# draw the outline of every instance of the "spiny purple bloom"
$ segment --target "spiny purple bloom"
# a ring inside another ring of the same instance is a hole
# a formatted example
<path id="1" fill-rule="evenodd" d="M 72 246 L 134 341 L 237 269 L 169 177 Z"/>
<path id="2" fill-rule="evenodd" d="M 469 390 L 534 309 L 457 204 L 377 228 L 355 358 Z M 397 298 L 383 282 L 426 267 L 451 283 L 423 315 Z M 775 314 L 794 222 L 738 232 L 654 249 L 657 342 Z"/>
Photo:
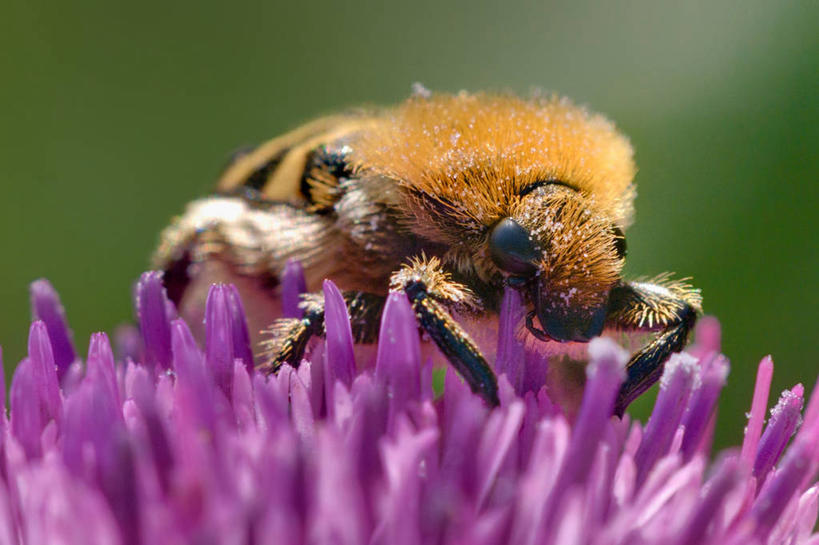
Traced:
<path id="1" fill-rule="evenodd" d="M 105 334 L 93 334 L 84 364 L 77 358 L 56 292 L 43 280 L 32 285 L 34 316 L 27 357 L 17 366 L 11 386 L 9 416 L 0 415 L 0 543 L 155 544 L 219 543 L 324 544 L 720 544 L 819 544 L 819 535 L 813 533 L 819 501 L 819 395 L 814 393 L 802 418 L 805 391 L 800 384 L 783 394 L 763 427 L 773 363 L 763 359 L 742 449 L 710 454 L 717 398 L 728 374 L 728 361 L 719 352 L 719 325 L 705 318 L 697 330 L 697 345 L 668 361 L 653 413 L 646 425 L 610 416 L 629 355 L 608 338 L 590 342 L 586 385 L 578 412 L 570 422 L 560 411 L 553 386 L 543 385 L 549 362 L 515 340 L 514 329 L 523 309 L 515 293 L 506 293 L 502 307 L 497 361 L 501 406 L 491 411 L 448 369 L 442 395 L 433 392 L 431 362 L 423 360 L 415 317 L 404 294 L 390 294 L 385 307 L 374 364 L 355 361 L 349 318 L 341 294 L 330 281 L 324 284 L 326 339 L 315 342 L 298 369 L 286 367 L 270 378 L 255 372 L 242 303 L 233 286 L 213 286 L 207 300 L 205 346 L 198 344 L 165 295 L 159 273 L 145 273 L 138 284 L 136 297 L 141 336 L 123 328 L 115 352 Z M 298 265 L 290 264 L 286 274 L 285 312 L 291 315 L 304 284 Z"/>

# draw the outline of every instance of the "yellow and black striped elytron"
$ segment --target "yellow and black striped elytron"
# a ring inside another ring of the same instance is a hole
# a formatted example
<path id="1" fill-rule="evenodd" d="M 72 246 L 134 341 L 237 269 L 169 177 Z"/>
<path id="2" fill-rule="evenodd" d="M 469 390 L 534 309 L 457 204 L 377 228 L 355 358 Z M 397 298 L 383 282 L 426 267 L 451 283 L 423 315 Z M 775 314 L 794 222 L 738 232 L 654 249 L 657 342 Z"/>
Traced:
<path id="1" fill-rule="evenodd" d="M 343 291 L 350 308 L 356 341 L 366 343 L 376 340 L 378 318 L 389 290 L 405 290 L 421 326 L 471 386 L 490 404 L 498 404 L 496 380 L 480 350 L 451 314 L 496 317 L 505 287 L 518 290 L 529 312 L 520 333 L 531 342 L 555 347 L 587 341 L 605 329 L 657 332 L 653 340 L 633 355 L 617 406 L 618 412 L 659 377 L 665 358 L 683 347 L 700 309 L 699 291 L 661 275 L 652 282 L 627 282 L 621 276 L 626 250 L 624 231 L 632 219 L 635 169 L 630 144 L 608 120 L 558 97 L 522 99 L 504 94 L 416 95 L 394 108 L 356 112 L 320 119 L 236 157 L 220 179 L 214 195 L 194 201 L 164 232 L 154 262 L 165 271 L 169 294 L 177 304 L 202 299 L 201 290 L 192 287 L 201 279 L 239 278 L 241 288 L 258 294 L 244 297 L 252 315 L 275 316 L 278 310 L 277 282 L 288 259 L 298 259 L 304 267 L 308 290 L 318 290 L 322 279 L 331 278 Z M 297 366 L 310 336 L 323 334 L 323 304 L 321 296 L 306 296 L 303 318 L 278 319 L 268 328 L 262 365 L 271 371 L 285 363 Z"/>

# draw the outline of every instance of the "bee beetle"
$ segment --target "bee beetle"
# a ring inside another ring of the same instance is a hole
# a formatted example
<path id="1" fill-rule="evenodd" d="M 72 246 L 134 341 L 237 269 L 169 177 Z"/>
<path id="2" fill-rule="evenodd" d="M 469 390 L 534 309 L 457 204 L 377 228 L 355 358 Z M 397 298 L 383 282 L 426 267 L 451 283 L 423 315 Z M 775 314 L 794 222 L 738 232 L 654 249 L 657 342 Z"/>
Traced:
<path id="1" fill-rule="evenodd" d="M 504 289 L 517 289 L 527 310 L 523 332 L 536 343 L 584 343 L 606 330 L 655 332 L 655 338 L 632 356 L 616 407 L 618 413 L 658 378 L 667 357 L 683 347 L 701 309 L 699 291 L 664 274 L 653 281 L 628 282 L 621 275 L 626 253 L 625 231 L 633 215 L 635 169 L 631 144 L 607 119 L 557 97 L 520 98 L 508 95 L 419 93 L 394 108 L 322 118 L 236 157 L 220 178 L 214 195 L 195 201 L 163 233 L 154 264 L 164 270 L 168 294 L 175 303 L 203 298 L 196 279 L 238 279 L 257 294 L 245 299 L 253 315 L 281 316 L 276 286 L 287 261 L 296 258 L 304 267 L 308 290 L 317 290 L 323 278 L 330 278 L 341 288 L 351 314 L 355 342 L 372 343 L 377 340 L 379 318 L 389 291 L 404 290 L 421 326 L 475 392 L 490 405 L 498 405 L 497 380 L 477 344 L 452 315 L 497 315 Z M 310 338 L 324 333 L 324 307 L 321 295 L 305 295 L 302 318 L 278 318 L 267 330 L 261 367 L 272 372 L 284 364 L 298 365 Z"/>

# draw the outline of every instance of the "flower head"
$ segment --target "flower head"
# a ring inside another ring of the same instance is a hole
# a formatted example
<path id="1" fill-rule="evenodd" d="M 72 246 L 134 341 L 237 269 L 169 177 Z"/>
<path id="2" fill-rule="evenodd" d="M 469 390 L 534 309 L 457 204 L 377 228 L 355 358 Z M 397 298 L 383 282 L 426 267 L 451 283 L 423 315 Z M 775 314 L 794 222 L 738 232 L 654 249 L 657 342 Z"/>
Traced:
<path id="1" fill-rule="evenodd" d="M 326 333 L 296 369 L 286 367 L 269 378 L 255 371 L 241 298 L 233 286 L 213 285 L 207 301 L 205 346 L 198 344 L 165 295 L 159 273 L 145 273 L 136 288 L 140 336 L 127 329 L 119 331 L 116 351 L 105 334 L 93 334 L 85 362 L 79 361 L 57 295 L 45 280 L 31 286 L 35 320 L 30 331 L 28 357 L 18 364 L 11 384 L 9 417 L 0 416 L 0 543 L 364 543 L 587 544 L 814 543 L 819 488 L 814 482 L 819 461 L 819 397 L 814 394 L 802 419 L 805 392 L 800 384 L 782 394 L 763 430 L 772 363 L 763 359 L 743 447 L 709 457 L 717 397 L 728 376 L 728 361 L 719 354 L 719 325 L 713 320 L 702 320 L 694 347 L 668 361 L 654 410 L 646 425 L 611 416 L 628 357 L 611 339 L 591 341 L 582 402 L 573 420 L 563 415 L 543 377 L 549 362 L 517 342 L 512 334 L 521 306 L 514 293 L 506 293 L 501 314 L 497 363 L 501 406 L 491 411 L 448 369 L 442 394 L 433 392 L 431 363 L 423 360 L 413 312 L 404 294 L 391 293 L 384 310 L 374 366 L 356 362 L 346 305 L 332 282 L 324 283 Z M 305 288 L 298 265 L 288 267 L 284 311 L 295 314 L 296 293 Z"/>

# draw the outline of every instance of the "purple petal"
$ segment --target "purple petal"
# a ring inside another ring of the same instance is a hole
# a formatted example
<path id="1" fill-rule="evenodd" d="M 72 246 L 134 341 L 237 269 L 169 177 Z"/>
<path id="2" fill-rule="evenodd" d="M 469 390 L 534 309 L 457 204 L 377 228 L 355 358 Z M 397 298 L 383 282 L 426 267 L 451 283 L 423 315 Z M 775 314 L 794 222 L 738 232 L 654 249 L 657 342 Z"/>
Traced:
<path id="1" fill-rule="evenodd" d="M 582 509 L 583 511 L 583 505 L 582 490 L 578 489 L 571 489 L 562 500 L 555 508 L 556 513 L 554 527 L 549 533 L 554 536 L 554 543 L 562 545 L 565 544 L 579 545 L 587 542 L 587 536 L 590 529 L 584 525 Z"/>
<path id="2" fill-rule="evenodd" d="M 67 368 L 61 380 L 61 388 L 64 398 L 74 392 L 81 383 L 85 375 L 85 369 L 82 361 L 78 359 Z"/>
<path id="3" fill-rule="evenodd" d="M 78 477 L 88 479 L 102 469 L 102 464 L 109 463 L 111 441 L 122 423 L 122 415 L 119 407 L 113 404 L 101 382 L 89 376 L 75 392 L 66 399 L 65 408 L 63 443 L 63 460 L 70 471 Z M 93 454 L 90 459 L 89 452 Z"/>
<path id="4" fill-rule="evenodd" d="M 549 372 L 549 357 L 539 351 L 531 349 L 526 349 L 525 353 L 524 374 L 522 392 L 538 392 L 545 386 Z"/>
<path id="5" fill-rule="evenodd" d="M 500 470 L 501 466 L 517 439 L 524 413 L 524 404 L 518 401 L 513 403 L 506 409 L 493 411 L 484 428 L 484 432 L 476 452 L 478 474 L 482 480 L 478 488 L 477 505 L 480 509 L 486 500 Z"/>
<path id="6" fill-rule="evenodd" d="M 513 387 L 510 383 L 506 375 L 499 375 L 497 378 L 497 388 L 499 401 L 501 407 L 507 407 L 521 398 L 517 395 Z M 533 392 L 526 392 L 523 396 L 531 396 Z"/>
<path id="7" fill-rule="evenodd" d="M 142 542 L 141 538 L 142 528 L 140 522 L 140 513 L 142 506 L 142 502 L 138 501 L 139 496 L 136 478 L 136 471 L 134 455 L 129 439 L 123 426 L 115 426 L 109 433 L 109 439 L 99 457 L 100 465 L 100 487 L 108 499 L 114 516 L 118 523 L 124 544 L 131 545 L 136 545 Z"/>
<path id="8" fill-rule="evenodd" d="M 303 270 L 299 261 L 291 259 L 287 261 L 281 279 L 281 294 L 282 316 L 286 318 L 300 318 L 303 313 L 299 308 L 300 298 L 302 294 L 306 293 L 306 284 Z"/>
<path id="9" fill-rule="evenodd" d="M 99 383 L 100 387 L 105 388 L 113 403 L 118 406 L 122 403 L 120 394 L 117 383 L 114 356 L 106 333 L 94 333 L 91 337 L 86 365 L 87 369 L 86 374 Z"/>
<path id="10" fill-rule="evenodd" d="M 705 494 L 690 516 L 679 539 L 679 545 L 697 545 L 703 542 L 705 536 L 709 526 L 719 513 L 725 498 L 731 490 L 740 480 L 741 476 L 738 459 L 734 456 L 729 456 L 719 463 L 705 487 Z"/>
<path id="11" fill-rule="evenodd" d="M 554 469 L 563 457 L 569 442 L 569 426 L 563 418 L 545 420 L 537 428 L 528 465 L 521 478 L 518 490 L 516 517 L 511 532 L 510 544 L 517 545 L 537 543 L 538 537 L 543 535 L 546 524 L 546 504 L 556 482 L 557 475 Z"/>
<path id="12" fill-rule="evenodd" d="M 26 358 L 17 366 L 12 379 L 10 394 L 11 433 L 19 442 L 28 458 L 39 457 L 41 453 L 40 437 L 47 420 L 41 409 L 39 386 L 34 367 L 30 359 Z"/>
<path id="13" fill-rule="evenodd" d="M 390 407 L 391 420 L 411 402 L 420 400 L 421 382 L 420 368 L 421 364 L 420 343 L 416 319 L 406 295 L 395 291 L 388 296 L 382 316 L 375 368 L 376 379 L 385 386 Z"/>
<path id="14" fill-rule="evenodd" d="M 44 412 L 43 416 L 47 419 L 52 419 L 59 423 L 62 409 L 62 401 L 53 354 L 45 323 L 41 321 L 36 321 L 31 325 L 28 343 L 28 353 L 36 382 L 37 394 L 41 401 L 41 408 Z"/>
<path id="15" fill-rule="evenodd" d="M 179 319 L 172 322 L 172 343 L 175 369 L 177 374 L 177 392 L 176 409 L 186 411 L 188 421 L 195 421 L 197 426 L 211 430 L 215 428 L 217 416 L 221 411 L 221 402 L 223 398 L 217 395 L 217 389 L 212 377 L 205 367 L 205 363 L 202 355 L 197 346 L 189 329 L 183 320 Z"/>
<path id="16" fill-rule="evenodd" d="M 114 348 L 117 361 L 123 362 L 129 359 L 135 361 L 141 361 L 143 352 L 142 341 L 138 328 L 130 325 L 122 325 L 117 327 L 114 333 Z"/>
<path id="17" fill-rule="evenodd" d="M 2 432 L 2 426 L 4 425 L 6 416 L 6 395 L 5 372 L 0 372 L 0 412 L 3 412 L 0 415 L 0 432 Z M 3 354 L 2 347 L 0 347 L 0 370 L 5 370 L 3 363 Z"/>
<path id="18" fill-rule="evenodd" d="M 610 338 L 596 338 L 589 343 L 588 351 L 590 359 L 587 369 L 587 381 L 579 414 L 575 423 L 570 443 L 560 471 L 560 476 L 552 496 L 552 502 L 573 485 L 584 482 L 588 475 L 604 430 L 611 417 L 617 393 L 625 377 L 625 365 L 630 356 Z"/>
<path id="19" fill-rule="evenodd" d="M 448 370 L 445 381 L 444 404 L 441 428 L 442 451 L 441 455 L 440 470 L 444 482 L 456 482 L 466 495 L 473 497 L 478 494 L 480 476 L 477 467 L 478 460 L 474 453 L 476 446 L 480 441 L 489 411 L 480 399 L 472 393 L 456 372 Z"/>
<path id="20" fill-rule="evenodd" d="M 332 428 L 324 428 L 317 441 L 315 486 L 308 522 L 308 541 L 315 543 L 331 543 L 341 545 L 359 545 L 367 542 L 366 536 L 368 529 L 364 525 L 364 502 L 353 468 L 353 461 L 348 456 L 341 437 L 337 436 Z M 344 508 L 339 510 L 339 501 L 343 502 Z"/>
<path id="21" fill-rule="evenodd" d="M 76 358 L 76 352 L 73 345 L 71 332 L 68 326 L 64 310 L 57 293 L 48 281 L 43 278 L 30 284 L 30 293 L 32 314 L 36 320 L 41 320 L 45 323 L 52 348 L 59 378 L 61 379 L 66 369 Z"/>
<path id="22" fill-rule="evenodd" d="M 291 416 L 294 430 L 303 438 L 307 440 L 312 440 L 315 429 L 315 418 L 309 396 L 308 388 L 300 377 L 296 372 L 290 372 L 290 386 Z"/>
<path id="23" fill-rule="evenodd" d="M 173 368 L 179 378 L 179 382 L 188 382 L 196 379 L 196 376 L 200 374 L 204 361 L 203 356 L 196 343 L 190 330 L 185 322 L 181 318 L 173 321 L 171 325 L 172 339 Z"/>
<path id="24" fill-rule="evenodd" d="M 210 289 L 207 298 L 205 315 L 206 333 L 206 342 L 205 359 L 217 385 L 228 399 L 230 399 L 233 376 L 233 364 L 234 358 L 232 326 L 232 320 L 227 286 L 220 284 L 213 284 Z"/>
<path id="25" fill-rule="evenodd" d="M 718 397 L 725 383 L 730 367 L 727 359 L 720 355 L 710 359 L 703 368 L 701 386 L 693 392 L 682 422 L 685 432 L 681 448 L 684 461 L 689 461 L 700 448 L 717 404 Z"/>
<path id="26" fill-rule="evenodd" d="M 0 543 L 16 544 L 22 541 L 18 538 L 17 525 L 13 513 L 15 506 L 15 500 L 9 491 L 5 483 L 5 476 L 0 482 Z"/>
<path id="27" fill-rule="evenodd" d="M 474 426 L 480 427 L 488 415 L 489 410 L 479 397 L 475 396 L 465 382 L 452 367 L 448 366 L 445 373 L 442 416 L 442 437 L 458 437 Z M 465 450 L 461 453 L 462 457 L 473 448 L 467 443 L 463 443 Z M 475 457 L 469 457 L 473 462 Z"/>
<path id="28" fill-rule="evenodd" d="M 751 468 L 756 455 L 758 442 L 761 435 L 773 372 L 773 362 L 770 356 L 767 356 L 760 361 L 757 372 L 755 385 L 749 420 L 745 430 L 745 434 L 741 452 L 741 461 L 746 467 Z"/>
<path id="29" fill-rule="evenodd" d="M 702 358 L 709 354 L 715 354 L 720 352 L 721 346 L 721 327 L 719 322 L 714 316 L 704 316 L 697 321 L 695 332 L 695 343 L 687 352 L 698 358 Z"/>
<path id="30" fill-rule="evenodd" d="M 325 384 L 328 407 L 332 406 L 332 390 L 337 380 L 349 388 L 352 383 L 355 372 L 355 364 L 353 350 L 353 341 L 350 320 L 343 296 L 336 286 L 329 280 L 325 280 L 323 286 L 325 309 L 326 350 L 325 348 L 326 368 Z"/>
<path id="31" fill-rule="evenodd" d="M 780 468 L 770 479 L 755 501 L 750 514 L 751 518 L 756 522 L 755 536 L 760 539 L 765 539 L 773 528 L 790 500 L 799 489 L 801 483 L 810 470 L 813 456 L 817 441 L 816 437 L 798 438 L 788 450 Z"/>
<path id="32" fill-rule="evenodd" d="M 645 479 L 657 460 L 668 452 L 693 388 L 699 386 L 700 378 L 698 362 L 691 356 L 683 353 L 673 355 L 666 364 L 660 383 L 659 393 L 651 416 L 645 429 L 642 441 L 635 455 L 635 462 L 638 468 L 638 487 Z"/>
<path id="33" fill-rule="evenodd" d="M 359 375 L 354 382 L 352 390 L 353 404 L 353 413 L 348 427 L 347 444 L 355 461 L 357 476 L 365 491 L 370 491 L 375 482 L 381 478 L 381 462 L 379 448 L 380 440 L 386 433 L 388 422 L 388 401 L 384 390 L 379 383 L 374 383 L 370 375 Z"/>
<path id="34" fill-rule="evenodd" d="M 253 391 L 251 380 L 246 364 L 240 359 L 234 360 L 233 386 L 232 391 L 233 393 L 232 404 L 237 425 L 240 430 L 246 430 L 255 427 Z"/>
<path id="35" fill-rule="evenodd" d="M 153 367 L 169 368 L 172 360 L 170 326 L 168 311 L 169 302 L 162 281 L 162 272 L 151 271 L 142 274 L 137 285 L 136 294 L 137 311 L 145 349 L 146 364 Z"/>
<path id="36" fill-rule="evenodd" d="M 28 471 L 20 477 L 21 483 L 27 492 L 23 505 L 18 505 L 19 527 L 20 534 L 25 537 L 20 543 L 67 544 L 81 543 L 85 545 L 119 545 L 123 543 L 121 533 L 107 503 L 100 490 L 81 481 L 68 474 L 56 459 L 47 459 L 39 471 Z M 17 540 L 3 543 L 19 543 Z"/>
<path id="37" fill-rule="evenodd" d="M 166 492 L 170 485 L 170 474 L 173 463 L 173 457 L 167 434 L 157 407 L 152 379 L 147 371 L 142 367 L 133 366 L 130 378 L 133 399 L 138 407 L 143 419 L 153 463 L 161 489 Z"/>
<path id="38" fill-rule="evenodd" d="M 819 428 L 819 379 L 818 377 L 812 390 L 811 396 L 806 407 L 804 421 L 803 429 L 811 429 Z"/>
<path id="39" fill-rule="evenodd" d="M 420 543 L 420 497 L 421 481 L 419 477 L 419 466 L 425 451 L 434 447 L 438 439 L 437 430 L 425 430 L 415 434 L 406 427 L 399 425 L 399 431 L 395 440 L 383 443 L 381 449 L 381 457 L 384 468 L 387 491 L 380 524 L 375 530 L 372 542 L 376 545 L 382 544 L 397 545 L 412 545 Z"/>
<path id="40" fill-rule="evenodd" d="M 795 542 L 798 543 L 806 542 L 812 531 L 816 523 L 819 512 L 819 486 L 815 485 L 803 493 L 799 500 L 794 525 Z"/>
<path id="41" fill-rule="evenodd" d="M 253 374 L 253 396 L 256 402 L 257 419 L 261 428 L 263 425 L 268 431 L 288 424 L 289 397 L 288 385 L 281 380 L 286 372 L 282 371 L 275 377 L 267 379 L 260 373 Z"/>
<path id="42" fill-rule="evenodd" d="M 230 310 L 231 318 L 232 342 L 234 359 L 239 359 L 243 361 L 249 373 L 254 369 L 254 359 L 250 344 L 250 338 L 244 309 L 238 289 L 231 283 L 227 288 L 228 301 Z"/>
<path id="43" fill-rule="evenodd" d="M 803 389 L 801 385 L 797 385 L 793 390 L 787 390 L 783 392 L 777 404 L 771 411 L 771 417 L 759 442 L 753 469 L 753 474 L 761 487 L 767 477 L 769 472 L 777 462 L 784 451 L 785 447 L 798 426 L 803 403 Z"/>
<path id="44" fill-rule="evenodd" d="M 506 288 L 504 292 L 499 315 L 499 324 L 497 354 L 495 368 L 497 373 L 506 375 L 515 392 L 519 395 L 523 395 L 523 384 L 525 372 L 524 360 L 525 352 L 523 343 L 516 334 L 525 313 L 520 294 L 517 290 Z"/>

